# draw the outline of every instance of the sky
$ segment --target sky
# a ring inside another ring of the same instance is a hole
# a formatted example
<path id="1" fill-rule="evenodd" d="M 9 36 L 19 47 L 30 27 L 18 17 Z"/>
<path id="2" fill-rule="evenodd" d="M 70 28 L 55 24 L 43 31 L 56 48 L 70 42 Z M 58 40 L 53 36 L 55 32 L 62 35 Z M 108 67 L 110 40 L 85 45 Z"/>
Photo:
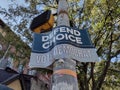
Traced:
<path id="1" fill-rule="evenodd" d="M 7 8 L 9 3 L 10 3 L 10 0 L 0 0 L 0 6 L 4 8 Z"/>
<path id="2" fill-rule="evenodd" d="M 24 0 L 0 0 L 0 7 L 7 9 L 8 9 L 9 5 L 13 3 L 16 3 L 20 5 L 26 5 L 26 3 L 24 3 Z M 4 16 L 0 15 L 0 19 L 2 19 L 6 24 L 6 22 L 3 17 Z M 83 3 L 83 0 L 81 0 L 80 5 L 81 3 L 81 7 Z M 114 58 L 113 61 L 115 60 Z"/>
<path id="3" fill-rule="evenodd" d="M 3 9 L 4 8 L 8 9 L 8 5 L 12 2 L 13 3 L 18 3 L 18 1 L 20 5 L 23 5 L 24 4 L 24 0 L 0 0 L 0 5 Z"/>
<path id="4" fill-rule="evenodd" d="M 10 4 L 14 5 L 16 3 L 20 5 L 28 6 L 27 5 L 25 2 L 25 0 L 0 0 L 0 6 L 1 8 L 5 8 L 7 11 L 9 8 Z M 2 15 L 0 15 L 0 19 L 1 19 L 7 24 L 9 21 L 12 25 L 13 27 L 14 25 L 20 23 L 21 19 L 22 18 L 18 18 L 18 16 L 16 21 L 18 22 L 16 23 L 15 22 L 6 20 L 4 16 Z M 25 41 L 27 39 L 21 35 L 20 36 L 23 41 Z M 43 8 L 43 5 L 41 8 L 39 5 L 39 10 Z M 83 0 L 81 0 L 80 4 L 84 3 L 83 2 Z M 18 33 L 14 30 L 13 32 L 15 32 L 16 34 L 20 34 Z M 11 30 L 13 30 L 13 29 L 10 25 Z M 30 43 L 29 47 L 31 45 Z M 52 10 L 52 12 L 53 12 L 53 11 Z M 14 17 L 14 19 L 15 19 L 15 18 Z"/>
<path id="5" fill-rule="evenodd" d="M 24 4 L 24 0 L 0 0 L 0 7 L 5 9 L 8 10 L 10 5 L 12 4 L 13 5 L 16 3 L 20 5 L 27 5 L 25 4 Z M 2 19 L 6 24 L 7 22 L 2 14 L 1 16 L 0 14 L 0 19 Z M 17 21 L 19 21 L 18 19 Z"/>
<path id="6" fill-rule="evenodd" d="M 27 4 L 23 2 L 25 1 L 23 0 L 0 0 L 0 7 L 6 9 L 7 11 L 9 7 L 12 3 L 12 5 L 16 4 L 17 2 L 18 5 L 22 5 L 27 6 Z M 11 22 L 12 24 L 12 26 L 13 26 L 18 23 L 20 23 L 21 18 L 18 18 L 18 16 L 16 21 L 18 22 L 16 23 L 11 20 L 11 21 L 6 20 L 3 15 L 0 15 L 0 20 L 1 18 L 4 22 L 4 23 L 8 24 L 6 23 Z M 14 32 L 21 37 L 21 39 L 25 42 L 27 38 L 24 37 L 20 34 L 16 32 L 13 28 L 13 27 L 9 26 L 13 32 Z M 31 46 L 31 42 L 30 45 L 28 46 Z M 17 5 L 15 5 L 15 6 L 16 6 Z"/>

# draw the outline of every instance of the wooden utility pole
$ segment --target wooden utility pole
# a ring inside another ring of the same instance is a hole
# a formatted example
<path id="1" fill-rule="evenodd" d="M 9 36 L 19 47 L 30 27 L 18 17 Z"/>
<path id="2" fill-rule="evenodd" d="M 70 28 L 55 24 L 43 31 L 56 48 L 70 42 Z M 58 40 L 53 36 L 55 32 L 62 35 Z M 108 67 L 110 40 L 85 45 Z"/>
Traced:
<path id="1" fill-rule="evenodd" d="M 52 85 L 52 90 L 78 90 L 78 84 L 76 70 L 76 61 L 75 61 L 71 59 L 64 58 L 62 59 L 56 60 L 53 66 L 53 70 Z M 69 22 L 68 9 L 68 4 L 66 0 L 59 0 L 58 3 L 59 1 L 58 6 L 58 13 L 57 26 L 63 25 L 68 26 L 70 26 Z"/>

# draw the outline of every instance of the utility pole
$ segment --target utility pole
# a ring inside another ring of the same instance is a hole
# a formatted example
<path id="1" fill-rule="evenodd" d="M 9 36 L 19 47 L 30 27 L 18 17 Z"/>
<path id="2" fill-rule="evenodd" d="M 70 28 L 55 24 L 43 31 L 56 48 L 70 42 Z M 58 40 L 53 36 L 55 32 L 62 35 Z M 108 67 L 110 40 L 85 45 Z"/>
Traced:
<path id="1" fill-rule="evenodd" d="M 71 59 L 65 58 L 56 60 L 55 59 L 55 63 L 53 65 L 53 70 L 52 85 L 52 90 L 78 90 L 78 84 L 76 70 L 76 61 Z M 67 0 L 58 0 L 58 10 L 57 14 L 58 12 L 57 26 L 65 25 L 66 26 L 70 26 L 69 22 L 68 9 L 68 5 Z"/>
<path id="2" fill-rule="evenodd" d="M 57 0 L 58 4 L 58 9 L 57 16 L 58 14 L 57 23 L 57 27 L 56 27 L 52 29 L 54 22 L 54 20 L 53 15 L 52 15 L 50 10 L 45 11 L 45 12 L 38 16 L 34 18 L 30 26 L 31 29 L 34 33 L 35 31 L 34 36 L 33 45 L 31 54 L 29 66 L 32 68 L 48 68 L 51 64 L 53 68 L 53 72 L 51 84 L 51 90 L 78 90 L 78 85 L 76 69 L 76 61 L 81 62 L 96 62 L 98 61 L 98 57 L 94 48 L 94 46 L 93 46 L 86 30 L 78 30 L 70 27 L 68 11 L 68 5 L 67 0 Z M 52 31 L 48 33 L 44 33 L 47 31 L 51 30 L 53 30 Z"/>

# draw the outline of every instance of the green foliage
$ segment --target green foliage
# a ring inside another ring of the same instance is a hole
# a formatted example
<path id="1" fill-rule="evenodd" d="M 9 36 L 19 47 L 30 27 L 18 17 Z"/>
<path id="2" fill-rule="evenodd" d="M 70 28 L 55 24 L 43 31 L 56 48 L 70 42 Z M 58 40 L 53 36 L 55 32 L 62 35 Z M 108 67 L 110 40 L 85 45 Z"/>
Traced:
<path id="1" fill-rule="evenodd" d="M 118 90 L 120 81 L 119 68 L 120 63 L 113 63 L 110 61 L 114 58 L 118 57 L 120 54 L 120 1 L 118 0 L 72 0 L 68 0 L 69 8 L 69 16 L 74 25 L 72 26 L 80 29 L 89 28 L 89 32 L 93 43 L 96 47 L 98 56 L 100 57 L 101 61 L 102 62 L 94 63 L 81 63 L 81 64 L 77 66 L 78 75 L 78 79 L 80 90 L 101 90 L 99 89 L 107 90 L 114 88 L 114 90 Z M 42 10 L 41 9 L 37 9 L 37 5 L 39 7 L 44 7 L 44 9 L 51 9 L 54 11 L 52 12 L 57 12 L 57 3 L 53 0 L 26 0 L 27 4 L 29 3 L 30 4 L 26 7 L 16 5 L 16 7 L 10 7 L 8 11 L 5 10 L 1 8 L 0 7 L 1 11 L 0 13 L 5 15 L 5 16 L 8 20 L 11 19 L 15 22 L 18 21 L 14 18 L 22 17 L 22 19 L 14 26 L 14 30 L 16 30 L 22 36 L 23 36 L 27 37 L 29 42 L 27 43 L 30 43 L 32 39 L 30 30 L 28 30 L 28 25 L 29 27 L 30 21 L 34 16 L 42 12 Z M 19 43 L 15 46 L 18 48 L 27 48 L 20 43 Z M 14 39 L 12 38 L 8 38 L 8 42 L 12 42 L 10 41 Z M 25 52 L 25 50 L 20 50 L 20 52 Z M 80 2 L 84 2 L 81 6 Z M 14 40 L 17 41 L 17 40 L 18 39 Z M 15 42 L 12 43 L 15 44 Z"/>
<path id="2" fill-rule="evenodd" d="M 30 54 L 30 50 L 31 51 L 29 46 L 21 40 L 19 36 L 18 36 L 13 32 L 11 30 L 8 26 L 6 26 L 3 28 L 3 32 L 4 32 L 7 34 L 3 37 L 2 35 L 2 39 L 1 37 L 0 42 L 2 42 L 2 45 L 6 46 L 11 45 L 11 47 L 8 52 L 7 55 L 8 56 L 12 57 L 13 59 L 14 57 L 14 61 L 16 59 L 22 61 L 22 59 L 25 60 L 25 58 L 29 58 Z M 2 57 L 3 55 L 3 54 L 7 51 L 3 50 L 5 51 L 1 51 Z M 16 49 L 13 51 L 11 51 L 12 46 L 14 48 Z"/>
<path id="3" fill-rule="evenodd" d="M 100 63 L 96 64 L 97 69 L 95 68 L 93 69 L 97 71 L 95 72 L 94 73 L 94 78 L 91 79 L 93 84 L 92 84 L 95 89 L 96 86 L 97 90 L 99 90 L 101 86 L 101 88 L 109 87 L 113 88 L 112 87 L 111 85 L 114 83 L 114 79 L 113 82 L 110 79 L 111 76 L 115 74 L 112 73 L 111 72 L 109 77 L 108 73 L 109 67 L 111 66 L 111 62 L 112 58 L 118 56 L 120 54 L 120 50 L 119 49 L 120 43 L 119 39 L 120 39 L 119 29 L 120 23 L 119 25 L 118 17 L 120 20 L 120 15 L 117 14 L 119 13 L 115 11 L 119 9 L 120 9 L 119 2 L 118 0 L 110 0 L 112 1 L 105 0 L 86 0 L 86 5 L 84 9 L 85 17 L 84 15 L 84 20 L 86 20 L 90 22 L 91 24 L 89 32 L 90 32 L 91 36 L 95 46 L 96 46 L 98 55 L 102 58 L 104 59 L 104 63 L 103 61 Z M 115 84 L 114 89 L 116 90 L 119 86 L 118 83 L 120 82 L 115 82 L 118 84 Z M 94 86 L 94 82 L 99 83 Z M 116 89 L 115 88 L 115 86 L 118 86 Z M 87 3 L 90 2 L 91 1 L 91 3 Z M 116 77 L 118 76 L 116 75 L 115 75 Z M 106 87 L 105 85 L 106 83 Z"/>

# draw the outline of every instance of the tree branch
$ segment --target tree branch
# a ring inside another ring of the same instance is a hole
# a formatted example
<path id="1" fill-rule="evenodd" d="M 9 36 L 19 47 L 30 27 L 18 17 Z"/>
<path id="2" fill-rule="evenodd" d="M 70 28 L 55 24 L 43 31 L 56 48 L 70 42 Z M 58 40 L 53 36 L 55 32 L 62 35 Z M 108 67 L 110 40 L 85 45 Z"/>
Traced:
<path id="1" fill-rule="evenodd" d="M 109 67 L 110 65 L 111 60 L 111 56 L 112 42 L 112 38 L 113 32 L 111 32 L 111 34 L 110 41 L 111 39 L 109 46 L 109 52 L 107 58 L 107 60 L 105 66 L 101 75 L 98 79 L 97 81 L 97 85 L 95 86 L 97 86 L 96 89 L 93 90 L 100 90 L 100 89 L 102 85 L 106 75 Z"/>

